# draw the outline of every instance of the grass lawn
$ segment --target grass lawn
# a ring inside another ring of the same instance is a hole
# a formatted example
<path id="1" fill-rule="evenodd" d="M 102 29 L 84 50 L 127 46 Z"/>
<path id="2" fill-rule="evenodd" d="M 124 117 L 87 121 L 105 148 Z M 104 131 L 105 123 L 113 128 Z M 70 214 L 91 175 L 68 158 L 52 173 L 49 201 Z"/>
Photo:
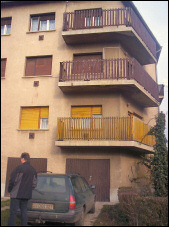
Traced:
<path id="1" fill-rule="evenodd" d="M 8 226 L 9 211 L 9 209 L 5 209 L 7 210 L 1 211 L 1 226 Z M 21 224 L 20 225 L 20 220 L 18 217 L 16 220 L 16 226 L 20 226 Z"/>
<path id="2" fill-rule="evenodd" d="M 119 206 L 119 204 L 112 206 L 108 205 L 104 205 L 101 211 L 101 212 L 98 217 L 93 226 L 129 226 L 129 222 L 128 217 L 124 215 Z"/>
<path id="3" fill-rule="evenodd" d="M 8 226 L 9 211 L 9 209 L 8 209 L 1 211 L 1 226 Z M 1 208 L 8 206 L 10 206 L 10 200 L 3 200 L 5 201 L 1 201 Z M 16 223 L 17 226 L 20 226 L 20 220 L 21 219 L 17 218 Z"/>
<path id="4" fill-rule="evenodd" d="M 10 206 L 10 200 L 3 200 L 5 201 L 1 201 L 1 208 L 6 206 Z"/>

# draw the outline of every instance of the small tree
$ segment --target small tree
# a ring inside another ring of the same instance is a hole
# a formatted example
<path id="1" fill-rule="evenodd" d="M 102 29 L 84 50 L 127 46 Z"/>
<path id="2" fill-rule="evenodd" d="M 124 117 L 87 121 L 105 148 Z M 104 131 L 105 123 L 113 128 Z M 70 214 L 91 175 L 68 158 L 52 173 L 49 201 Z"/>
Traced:
<path id="1" fill-rule="evenodd" d="M 151 159 L 149 163 L 151 166 L 151 174 L 155 191 L 155 195 L 163 197 L 164 196 L 168 196 L 168 168 L 167 151 L 166 142 L 167 142 L 164 131 L 165 129 L 165 114 L 162 112 L 161 111 L 158 115 L 158 116 L 156 119 L 156 125 L 153 127 L 151 129 L 148 134 L 150 135 L 154 135 L 156 139 L 156 142 L 154 146 L 154 152 L 155 150 L 154 156 L 152 160 Z"/>

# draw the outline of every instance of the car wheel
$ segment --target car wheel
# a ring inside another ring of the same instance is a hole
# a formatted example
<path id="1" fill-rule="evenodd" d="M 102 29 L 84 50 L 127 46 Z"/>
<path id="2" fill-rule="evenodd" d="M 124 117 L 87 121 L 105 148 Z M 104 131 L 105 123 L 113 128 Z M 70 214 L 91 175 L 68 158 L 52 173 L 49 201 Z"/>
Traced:
<path id="1" fill-rule="evenodd" d="M 91 208 L 90 213 L 94 214 L 95 212 L 95 204 L 94 202 L 92 209 Z"/>
<path id="2" fill-rule="evenodd" d="M 75 223 L 75 226 L 84 226 L 84 222 L 85 212 L 84 207 L 83 210 L 82 210 L 80 219 Z"/>

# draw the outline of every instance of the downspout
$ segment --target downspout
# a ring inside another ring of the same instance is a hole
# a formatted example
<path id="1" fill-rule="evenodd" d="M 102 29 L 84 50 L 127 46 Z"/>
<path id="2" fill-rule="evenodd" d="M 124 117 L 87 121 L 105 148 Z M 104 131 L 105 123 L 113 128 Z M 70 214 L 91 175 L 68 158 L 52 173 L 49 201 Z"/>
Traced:
<path id="1" fill-rule="evenodd" d="M 158 85 L 158 81 L 157 70 L 157 62 L 156 65 L 156 81 Z M 162 49 L 162 45 L 159 50 L 156 51 L 156 55 L 159 51 L 160 53 Z M 160 111 L 160 104 L 158 107 L 158 115 Z"/>

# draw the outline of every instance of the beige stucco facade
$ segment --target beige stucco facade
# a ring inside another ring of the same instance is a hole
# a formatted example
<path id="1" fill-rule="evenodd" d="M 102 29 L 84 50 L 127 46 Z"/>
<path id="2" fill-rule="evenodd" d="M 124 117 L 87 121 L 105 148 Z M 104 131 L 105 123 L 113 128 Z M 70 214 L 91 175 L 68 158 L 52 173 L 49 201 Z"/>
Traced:
<path id="1" fill-rule="evenodd" d="M 7 58 L 5 78 L 1 78 L 1 190 L 1 197 L 3 197 L 5 188 L 8 157 L 20 157 L 22 152 L 29 152 L 32 158 L 47 158 L 47 170 L 58 173 L 65 173 L 67 158 L 80 159 L 110 159 L 110 201 L 117 200 L 117 191 L 119 187 L 126 186 L 131 186 L 130 176 L 131 172 L 131 166 L 133 166 L 135 177 L 141 175 L 143 169 L 136 168 L 137 163 L 140 159 L 139 154 L 142 153 L 133 146 L 132 150 L 126 146 L 120 146 L 120 142 L 115 147 L 107 145 L 104 148 L 99 145 L 93 147 L 89 145 L 85 145 L 79 146 L 75 143 L 73 147 L 63 148 L 56 145 L 57 117 L 71 117 L 71 106 L 90 105 L 102 105 L 102 115 L 105 117 L 128 117 L 128 111 L 136 113 L 142 117 L 145 123 L 150 121 L 150 125 L 154 125 L 155 121 L 153 118 L 158 114 L 158 104 L 154 107 L 145 107 L 127 97 L 122 93 L 118 91 L 113 91 L 113 86 L 111 91 L 107 92 L 102 91 L 77 93 L 72 92 L 64 93 L 58 85 L 59 81 L 60 66 L 60 62 L 73 60 L 73 54 L 86 53 L 102 53 L 103 59 L 119 56 L 119 58 L 132 57 L 119 42 L 99 43 L 71 45 L 67 45 L 62 37 L 63 14 L 65 11 L 70 12 L 80 9 L 100 8 L 104 9 L 123 8 L 122 2 L 116 1 L 100 1 L 96 2 L 90 1 L 71 2 L 65 2 L 52 2 L 36 5 L 25 5 L 2 8 L 1 13 L 1 17 L 12 17 L 11 30 L 11 35 L 1 35 L 1 58 Z M 21 107 L 35 107 L 38 106 L 49 106 L 49 128 L 45 130 L 20 130 L 20 121 Z M 50 76 L 25 77 L 25 73 L 26 57 L 35 56 L 44 56 L 47 55 L 52 55 L 52 72 Z M 33 32 L 29 32 L 30 19 L 30 15 L 51 12 L 55 12 L 55 31 Z M 142 66 L 156 82 L 156 63 L 152 64 Z M 35 132 L 35 139 L 29 139 L 29 132 Z M 34 81 L 39 81 L 39 87 L 33 87 Z M 39 41 L 39 35 L 44 35 L 44 40 Z M 144 94 L 148 97 L 149 94 Z"/>

